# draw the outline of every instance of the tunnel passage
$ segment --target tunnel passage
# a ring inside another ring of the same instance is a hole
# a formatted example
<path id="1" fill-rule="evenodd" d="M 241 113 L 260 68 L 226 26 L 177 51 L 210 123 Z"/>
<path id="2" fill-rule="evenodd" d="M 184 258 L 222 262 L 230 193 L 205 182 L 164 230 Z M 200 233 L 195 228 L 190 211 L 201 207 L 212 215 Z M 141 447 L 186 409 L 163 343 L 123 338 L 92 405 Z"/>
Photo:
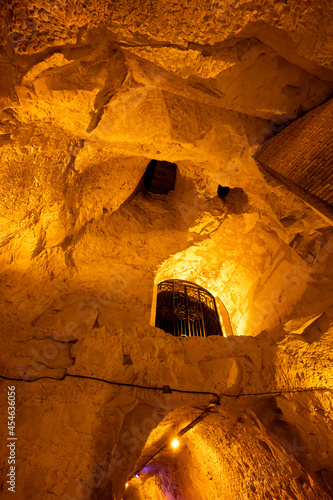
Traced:
<path id="1" fill-rule="evenodd" d="M 158 284 L 157 291 L 157 299 L 155 325 L 166 332 L 178 337 L 206 337 L 212 335 L 222 335 L 222 331 L 215 301 L 213 295 L 203 288 L 193 283 L 178 279 L 164 281 Z"/>

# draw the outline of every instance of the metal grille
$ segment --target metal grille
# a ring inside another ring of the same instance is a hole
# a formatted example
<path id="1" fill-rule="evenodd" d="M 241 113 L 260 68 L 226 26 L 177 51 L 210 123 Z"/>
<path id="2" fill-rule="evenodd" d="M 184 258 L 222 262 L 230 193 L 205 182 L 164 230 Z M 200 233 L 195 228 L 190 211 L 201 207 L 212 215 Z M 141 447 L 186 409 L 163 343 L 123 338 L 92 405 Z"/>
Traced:
<path id="1" fill-rule="evenodd" d="M 157 303 L 155 325 L 166 332 L 178 337 L 191 337 L 195 336 L 204 337 L 211 335 L 222 335 L 222 332 L 214 297 L 204 289 L 196 284 L 180 280 L 168 280 L 158 284 L 157 292 Z"/>

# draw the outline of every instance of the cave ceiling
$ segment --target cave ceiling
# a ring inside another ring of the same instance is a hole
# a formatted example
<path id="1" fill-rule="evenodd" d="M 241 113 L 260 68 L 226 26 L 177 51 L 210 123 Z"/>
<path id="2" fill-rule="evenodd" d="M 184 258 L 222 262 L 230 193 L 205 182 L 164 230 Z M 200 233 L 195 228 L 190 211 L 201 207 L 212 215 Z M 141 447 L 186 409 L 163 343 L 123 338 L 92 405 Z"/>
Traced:
<path id="1" fill-rule="evenodd" d="M 22 385 L 21 424 L 26 435 L 21 456 L 27 457 L 19 487 L 19 499 L 122 498 L 126 479 L 141 460 L 177 427 L 208 402 L 180 397 L 168 405 L 138 391 L 128 394 L 102 384 L 97 392 L 93 381 L 63 378 L 68 373 L 153 386 L 166 384 L 182 390 L 263 392 L 281 386 L 328 387 L 332 377 L 331 336 L 333 277 L 333 239 L 331 223 L 276 180 L 261 171 L 252 156 L 264 142 L 292 122 L 329 99 L 333 89 L 332 3 L 328 0 L 241 0 L 123 1 L 8 0 L 0 5 L 0 369 L 4 377 L 42 380 Z M 212 451 L 223 442 L 226 451 L 217 451 L 218 472 L 213 472 L 211 459 L 202 462 L 205 494 L 200 491 L 200 472 L 188 491 L 183 478 L 178 485 L 191 499 L 290 498 L 328 499 L 333 490 L 332 469 L 328 458 L 333 449 L 332 437 L 327 438 L 333 403 L 327 394 L 316 395 L 270 396 L 257 405 L 252 401 L 231 408 L 229 402 L 206 420 L 210 423 L 191 438 L 179 462 L 167 470 L 170 454 L 162 455 L 159 471 L 143 483 L 142 497 L 128 494 L 128 499 L 183 498 L 170 485 L 178 470 L 195 466 L 207 445 Z M 221 299 L 229 315 L 231 338 L 189 339 L 188 345 L 152 326 L 153 289 L 159 281 L 177 278 L 195 282 Z M 176 188 L 167 195 L 149 194 L 142 184 L 146 169 L 152 159 L 177 163 Z M 84 496 L 84 487 L 94 468 L 116 449 L 128 457 Z M 119 437 L 163 405 L 153 424 L 129 457 Z M 245 472 L 256 475 L 256 457 L 273 480 L 269 495 L 260 477 L 238 488 Z M 245 456 L 249 466 L 229 464 L 235 453 Z M 231 189 L 224 199 L 217 196 L 218 185 Z M 277 472 L 271 473 L 267 453 L 273 453 Z M 219 476 L 230 466 L 231 476 L 220 484 Z M 296 435 L 300 448 L 299 456 L 291 451 Z M 37 470 L 33 462 L 41 449 L 41 461 Z M 39 435 L 31 423 L 41 421 Z M 76 452 L 79 429 L 82 447 Z M 68 442 L 63 429 L 70 429 Z M 157 426 L 169 412 L 172 416 Z M 157 474 L 165 479 L 157 485 Z"/>

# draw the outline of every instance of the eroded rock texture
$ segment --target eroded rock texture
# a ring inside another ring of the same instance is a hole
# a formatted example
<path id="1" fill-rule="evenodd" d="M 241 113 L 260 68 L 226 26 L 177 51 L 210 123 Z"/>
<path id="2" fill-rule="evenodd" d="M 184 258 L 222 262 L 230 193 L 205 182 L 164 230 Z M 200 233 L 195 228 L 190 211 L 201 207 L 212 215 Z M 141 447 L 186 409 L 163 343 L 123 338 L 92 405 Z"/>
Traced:
<path id="1" fill-rule="evenodd" d="M 3 498 L 13 498 L 7 482 L 8 456 L 7 386 L 16 385 L 16 462 L 15 497 L 24 500 L 132 499 L 296 499 L 327 500 L 333 496 L 332 384 L 333 240 L 331 224 L 274 179 L 262 174 L 252 156 L 261 144 L 303 114 L 329 99 L 333 88 L 332 45 L 332 4 L 327 0 L 159 2 L 142 1 L 110 2 L 11 0 L 1 4 L 0 99 L 0 367 L 1 383 L 1 467 L 0 490 Z M 196 282 L 222 301 L 221 318 L 227 337 L 178 338 L 154 327 L 154 291 L 157 283 L 171 278 Z M 144 174 L 151 159 L 177 163 L 176 188 L 167 195 L 152 194 L 144 188 Z M 208 414 L 182 437 L 178 452 L 169 448 L 170 439 L 210 406 Z M 132 476 L 163 444 L 167 445 L 137 478 Z"/>

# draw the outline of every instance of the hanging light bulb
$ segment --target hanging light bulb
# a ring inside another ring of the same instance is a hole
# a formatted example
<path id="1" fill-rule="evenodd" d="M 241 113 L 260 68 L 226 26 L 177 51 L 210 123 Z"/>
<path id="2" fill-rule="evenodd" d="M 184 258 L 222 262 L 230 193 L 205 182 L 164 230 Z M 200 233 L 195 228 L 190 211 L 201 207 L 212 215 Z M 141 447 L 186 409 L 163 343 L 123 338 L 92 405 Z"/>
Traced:
<path id="1" fill-rule="evenodd" d="M 178 439 L 176 438 L 174 438 L 171 443 L 171 445 L 173 449 L 177 449 L 179 447 L 179 443 L 180 444 Z"/>

